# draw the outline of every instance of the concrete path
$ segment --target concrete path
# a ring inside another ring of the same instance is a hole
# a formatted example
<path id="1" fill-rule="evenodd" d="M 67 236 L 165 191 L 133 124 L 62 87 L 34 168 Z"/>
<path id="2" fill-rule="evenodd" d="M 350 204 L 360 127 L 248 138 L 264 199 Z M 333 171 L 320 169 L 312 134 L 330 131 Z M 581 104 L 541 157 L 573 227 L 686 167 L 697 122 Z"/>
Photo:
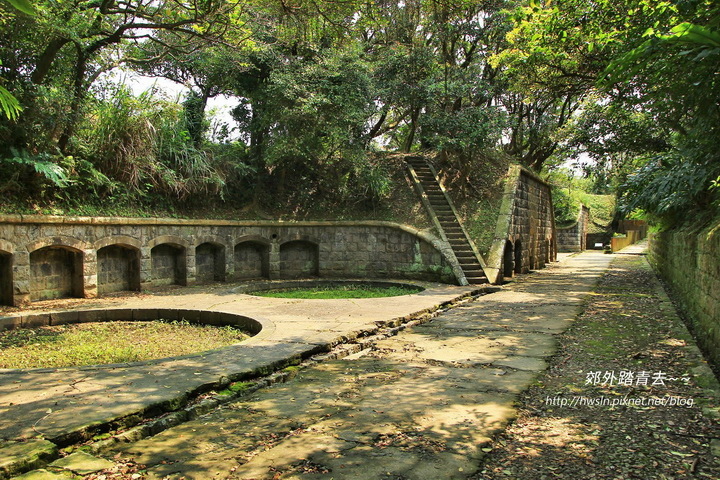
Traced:
<path id="1" fill-rule="evenodd" d="M 449 311 L 431 321 L 376 343 L 371 349 L 303 370 L 294 381 L 258 391 L 250 397 L 120 449 L 122 453 L 148 466 L 149 478 L 315 478 L 331 471 L 331 478 L 464 478 L 473 472 L 483 452 L 483 443 L 513 418 L 515 397 L 546 367 L 545 359 L 555 351 L 555 334 L 562 332 L 577 316 L 585 299 L 613 256 L 589 251 L 517 280 L 496 292 Z M 289 358 L 307 356 L 342 341 L 377 331 L 379 325 L 392 325 L 418 311 L 427 310 L 472 292 L 472 288 L 425 284 L 429 288 L 417 295 L 370 300 L 316 301 L 257 298 L 226 291 L 183 290 L 183 294 L 124 300 L 112 308 L 161 308 L 170 303 L 176 308 L 203 309 L 240 313 L 263 321 L 263 333 L 249 342 L 201 356 L 124 367 L 0 373 L 0 436 L 9 439 L 38 437 L 67 440 L 81 434 L 87 428 L 159 406 L 169 410 L 184 402 L 188 392 L 244 374 L 280 366 Z M 4 450 L 23 450 L 29 443 L 15 443 Z M 3 458 L 0 450 L 0 479 Z"/>
<path id="2" fill-rule="evenodd" d="M 186 402 L 188 394 L 251 375 L 266 374 L 307 356 L 326 350 L 332 345 L 377 331 L 381 326 L 396 323 L 416 313 L 432 309 L 477 290 L 477 288 L 417 282 L 409 282 L 423 285 L 426 290 L 414 295 L 376 299 L 327 300 L 297 300 L 266 298 L 234 293 L 228 285 L 179 289 L 168 293 L 121 299 L 93 300 L 82 302 L 75 308 L 126 309 L 129 315 L 135 309 L 149 310 L 166 308 L 187 309 L 187 315 L 204 311 L 236 313 L 258 320 L 264 325 L 260 334 L 238 345 L 193 356 L 122 365 L 44 370 L 0 370 L 0 439 L 8 442 L 42 437 L 63 445 L 81 439 L 92 427 L 127 418 L 138 413 L 173 410 Z"/>
<path id="3" fill-rule="evenodd" d="M 546 365 L 544 360 L 555 352 L 555 335 L 563 331 L 576 318 L 586 297 L 611 260 L 611 256 L 589 251 L 533 275 L 524 276 L 502 290 L 444 313 L 431 321 L 375 343 L 372 349 L 305 369 L 292 381 L 256 392 L 250 397 L 225 406 L 202 417 L 108 453 L 108 458 L 117 453 L 147 466 L 148 478 L 189 479 L 230 478 L 237 479 L 322 478 L 345 479 L 372 478 L 437 479 L 465 478 L 475 472 L 487 441 L 515 416 L 514 401 Z"/>

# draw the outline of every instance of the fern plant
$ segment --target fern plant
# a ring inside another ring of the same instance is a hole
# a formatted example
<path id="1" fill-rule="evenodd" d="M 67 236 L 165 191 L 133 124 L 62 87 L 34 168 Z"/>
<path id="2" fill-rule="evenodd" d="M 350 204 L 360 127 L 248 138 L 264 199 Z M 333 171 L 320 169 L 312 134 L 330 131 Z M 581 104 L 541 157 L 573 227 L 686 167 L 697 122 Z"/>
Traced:
<path id="1" fill-rule="evenodd" d="M 62 188 L 69 186 L 72 182 L 67 171 L 63 167 L 52 161 L 52 155 L 48 153 L 31 154 L 26 151 L 20 151 L 11 147 L 10 152 L 12 156 L 1 160 L 5 163 L 27 166 L 33 168 L 35 172 L 41 175 L 57 187 Z"/>

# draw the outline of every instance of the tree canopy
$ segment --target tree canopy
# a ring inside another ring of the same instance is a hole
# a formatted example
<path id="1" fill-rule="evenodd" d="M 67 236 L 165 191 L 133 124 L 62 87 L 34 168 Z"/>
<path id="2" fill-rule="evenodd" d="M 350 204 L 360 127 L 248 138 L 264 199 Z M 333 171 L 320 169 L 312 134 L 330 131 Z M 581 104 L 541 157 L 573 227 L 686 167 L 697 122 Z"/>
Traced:
<path id="1" fill-rule="evenodd" d="M 720 172 L 717 145 L 720 126 L 720 8 L 715 1 L 588 0 L 419 0 L 364 2 L 353 0 L 218 0 L 189 2 L 138 0 L 3 0 L 0 6 L 0 169 L 4 175 L 0 189 L 11 196 L 48 201 L 79 197 L 116 198 L 119 191 L 141 198 L 187 199 L 196 194 L 256 206 L 263 191 L 304 201 L 316 194 L 348 199 L 361 196 L 370 206 L 388 192 L 389 178 L 376 152 L 431 152 L 468 179 L 479 158 L 488 163 L 501 154 L 539 172 L 581 158 L 597 192 L 618 191 L 626 211 L 640 210 L 669 223 L 688 210 L 716 210 Z M 152 89 L 138 96 L 117 81 L 117 74 L 168 79 L 186 88 L 183 99 L 168 99 Z M 208 101 L 221 95 L 232 103 L 232 119 L 210 122 Z"/>

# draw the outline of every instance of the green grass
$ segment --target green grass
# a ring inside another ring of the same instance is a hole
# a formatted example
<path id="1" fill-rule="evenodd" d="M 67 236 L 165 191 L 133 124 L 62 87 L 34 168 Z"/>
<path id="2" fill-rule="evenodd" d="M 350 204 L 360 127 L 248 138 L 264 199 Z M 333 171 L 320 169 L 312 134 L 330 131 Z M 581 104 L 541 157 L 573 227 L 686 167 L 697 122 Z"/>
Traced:
<path id="1" fill-rule="evenodd" d="M 417 293 L 423 290 L 421 287 L 401 286 L 376 286 L 360 284 L 348 284 L 346 285 L 336 284 L 318 286 L 302 287 L 268 290 L 249 292 L 249 294 L 266 297 L 300 299 L 341 299 L 364 298 L 374 298 L 398 296 Z"/>
<path id="2" fill-rule="evenodd" d="M 192 325 L 185 321 L 179 322 L 153 321 L 146 322 L 117 322 L 86 323 L 13 330 L 0 332 L 0 368 L 48 368 L 142 361 L 200 352 L 233 344 L 248 338 L 246 332 L 230 327 L 215 327 L 203 325 Z"/>

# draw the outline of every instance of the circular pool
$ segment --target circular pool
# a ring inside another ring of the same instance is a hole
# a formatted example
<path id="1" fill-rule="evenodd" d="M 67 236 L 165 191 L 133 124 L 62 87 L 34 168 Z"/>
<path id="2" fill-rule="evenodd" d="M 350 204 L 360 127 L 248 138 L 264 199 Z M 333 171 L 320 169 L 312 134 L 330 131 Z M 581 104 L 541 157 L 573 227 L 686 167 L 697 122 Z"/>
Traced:
<path id="1" fill-rule="evenodd" d="M 18 316 L 0 317 L 0 368 L 58 368 L 104 364 L 122 364 L 152 361 L 177 357 L 189 357 L 237 344 L 262 331 L 262 323 L 251 318 L 235 314 L 202 310 L 164 309 L 105 309 L 60 311 L 29 314 Z"/>
<path id="2" fill-rule="evenodd" d="M 248 285 L 236 290 L 237 293 L 266 297 L 304 299 L 350 299 L 390 297 L 415 294 L 424 291 L 423 287 L 417 285 L 394 282 L 339 280 L 297 280 L 291 281 L 270 282 L 263 284 Z"/>

